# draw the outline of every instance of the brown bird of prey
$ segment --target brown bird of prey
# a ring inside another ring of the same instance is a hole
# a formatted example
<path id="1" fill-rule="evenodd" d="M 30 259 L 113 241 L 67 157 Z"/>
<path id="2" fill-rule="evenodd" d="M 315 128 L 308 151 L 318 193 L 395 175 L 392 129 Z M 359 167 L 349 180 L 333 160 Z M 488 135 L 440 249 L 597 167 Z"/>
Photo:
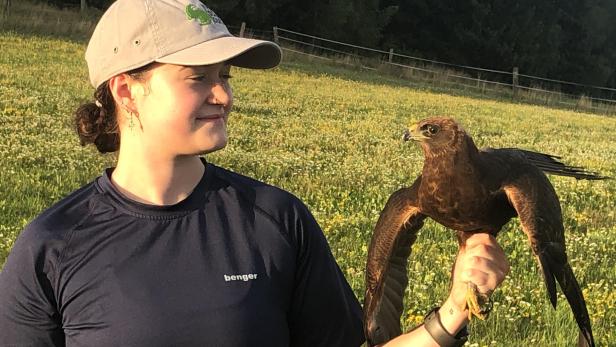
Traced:
<path id="1" fill-rule="evenodd" d="M 402 188 L 391 195 L 377 221 L 368 252 L 364 309 L 364 327 L 369 346 L 383 343 L 401 334 L 400 322 L 403 306 L 403 295 L 408 282 L 406 266 L 417 233 L 427 216 L 456 232 L 461 246 L 472 233 L 488 233 L 495 236 L 512 217 L 518 217 L 543 274 L 550 302 L 556 307 L 556 279 L 570 305 L 580 330 L 579 342 L 581 346 L 595 346 L 590 321 L 582 293 L 567 259 L 561 210 L 556 192 L 544 172 L 584 179 L 601 179 L 606 178 L 578 167 L 567 166 L 557 161 L 559 157 L 513 148 L 478 150 L 471 138 L 452 118 L 435 117 L 420 121 L 405 133 L 404 138 L 420 142 L 425 158 L 422 173 L 409 188 Z M 478 293 L 475 286 L 469 284 L 467 306 L 472 313 L 483 320 L 482 307 L 487 299 L 486 295 Z"/>

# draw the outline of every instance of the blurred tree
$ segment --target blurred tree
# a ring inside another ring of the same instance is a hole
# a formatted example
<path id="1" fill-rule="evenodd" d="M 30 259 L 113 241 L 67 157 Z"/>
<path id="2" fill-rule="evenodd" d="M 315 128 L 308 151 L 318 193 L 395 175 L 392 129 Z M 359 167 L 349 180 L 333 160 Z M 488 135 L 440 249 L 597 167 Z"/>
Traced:
<path id="1" fill-rule="evenodd" d="M 569 44 L 577 46 L 581 45 L 586 46 L 584 52 L 576 57 L 570 57 L 573 64 L 580 64 L 582 68 L 577 70 L 572 67 L 568 67 L 569 71 L 572 70 L 582 77 L 580 80 L 584 83 L 590 83 L 607 86 L 612 88 L 616 87 L 616 25 L 616 2 L 612 0 L 592 0 L 587 2 L 587 8 L 584 15 L 580 20 L 580 26 L 584 29 L 585 35 L 582 39 L 582 42 L 569 42 Z M 609 95 L 608 97 L 616 97 L 616 95 Z"/>
<path id="2" fill-rule="evenodd" d="M 558 43 L 560 32 L 556 19 L 549 16 L 555 12 L 553 2 L 545 1 L 521 0 L 514 2 L 499 0 L 407 0 L 399 2 L 399 8 L 383 31 L 383 47 L 398 47 L 410 53 L 463 65 L 469 65 L 508 70 L 515 66 L 520 66 L 527 74 L 546 70 L 550 65 L 558 63 Z M 398 1 L 385 0 L 385 6 Z"/>
<path id="3" fill-rule="evenodd" d="M 37 1 L 50 4 L 60 8 L 81 8 L 85 2 L 88 7 L 92 7 L 103 10 L 107 9 L 115 0 L 56 0 L 39 0 Z"/>
<path id="4" fill-rule="evenodd" d="M 522 73 L 592 84 L 616 87 L 616 25 L 616 0 L 521 0 L 515 1 L 495 0 L 238 0 L 202 0 L 229 25 L 239 26 L 242 21 L 250 28 L 268 30 L 275 26 L 349 43 L 387 50 L 392 47 L 397 52 L 459 64 L 510 71 L 516 65 Z M 79 7 L 82 0 L 37 0 L 63 7 Z M 105 10 L 114 0 L 87 0 L 88 6 Z"/>
<path id="5" fill-rule="evenodd" d="M 227 24 L 238 25 L 242 22 L 246 22 L 249 27 L 253 28 L 270 30 L 274 25 L 309 34 L 321 36 L 336 40 L 343 40 L 347 42 L 373 46 L 378 44 L 382 27 L 387 23 L 391 9 L 386 8 L 382 11 L 379 7 L 379 0 L 315 0 L 311 1 L 295 0 L 213 0 L 204 2 L 213 9 Z"/>
<path id="6" fill-rule="evenodd" d="M 400 51 L 428 58 L 459 64 L 509 71 L 516 66 L 524 73 L 589 84 L 616 85 L 616 25 L 616 0 L 519 0 L 514 2 L 498 0 L 381 0 L 381 8 L 398 4 L 397 10 L 382 31 L 381 48 L 393 47 Z"/>
<path id="7" fill-rule="evenodd" d="M 250 28 L 265 29 L 270 29 L 277 24 L 272 24 L 271 20 L 274 12 L 279 6 L 288 0 L 214 0 L 208 1 L 203 2 L 218 14 L 226 24 L 234 25 L 238 25 L 242 22 L 246 22 Z"/>

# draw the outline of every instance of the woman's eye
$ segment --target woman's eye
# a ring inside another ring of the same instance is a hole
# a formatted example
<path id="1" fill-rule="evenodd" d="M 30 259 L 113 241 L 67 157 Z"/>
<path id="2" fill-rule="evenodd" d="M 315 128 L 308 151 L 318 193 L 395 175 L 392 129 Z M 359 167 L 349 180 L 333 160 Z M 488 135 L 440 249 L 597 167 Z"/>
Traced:
<path id="1" fill-rule="evenodd" d="M 195 75 L 190 77 L 191 80 L 202 81 L 206 78 L 205 77 L 204 75 Z"/>
<path id="2" fill-rule="evenodd" d="M 196 75 L 189 77 L 189 79 L 201 82 L 204 82 L 209 80 L 214 83 L 215 81 L 211 78 L 205 75 Z M 221 74 L 219 78 L 225 81 L 230 79 L 233 77 L 229 74 Z"/>

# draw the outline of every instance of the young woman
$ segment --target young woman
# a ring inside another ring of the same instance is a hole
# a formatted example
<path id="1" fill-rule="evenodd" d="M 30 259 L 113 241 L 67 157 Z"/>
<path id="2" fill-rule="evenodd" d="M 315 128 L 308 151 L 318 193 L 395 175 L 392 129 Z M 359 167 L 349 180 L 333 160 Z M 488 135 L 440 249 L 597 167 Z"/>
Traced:
<path id="1" fill-rule="evenodd" d="M 200 156 L 224 148 L 227 142 L 226 125 L 234 101 L 229 81 L 230 66 L 250 68 L 274 68 L 281 60 L 281 48 L 270 42 L 232 37 L 218 16 L 197 0 L 117 0 L 101 18 L 87 47 L 86 58 L 96 101 L 82 106 L 76 112 L 76 126 L 82 144 L 93 144 L 102 152 L 119 152 L 116 166 L 46 210 L 26 227 L 17 240 L 0 275 L 0 346 L 358 346 L 364 341 L 359 304 L 334 259 L 319 226 L 302 202 L 287 192 L 205 162 Z M 477 240 L 478 246 L 459 257 L 460 275 L 453 282 L 472 280 L 489 292 L 503 280 L 503 257 L 493 240 Z M 448 327 L 456 331 L 464 326 L 463 312 L 455 315 Z M 420 332 L 418 341 L 431 341 L 426 331 Z"/>

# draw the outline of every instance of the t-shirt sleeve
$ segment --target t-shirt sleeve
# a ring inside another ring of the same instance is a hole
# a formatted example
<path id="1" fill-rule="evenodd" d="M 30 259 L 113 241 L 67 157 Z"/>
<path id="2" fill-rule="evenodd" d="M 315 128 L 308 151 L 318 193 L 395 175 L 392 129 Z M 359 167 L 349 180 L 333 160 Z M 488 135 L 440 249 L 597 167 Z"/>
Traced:
<path id="1" fill-rule="evenodd" d="M 25 228 L 16 241 L 0 273 L 0 346 L 64 346 L 64 337 L 56 307 L 52 286 L 53 271 L 55 266 L 53 260 L 57 243 L 46 238 L 46 233 L 31 225 Z"/>
<path id="2" fill-rule="evenodd" d="M 359 346 L 364 342 L 361 307 L 332 254 L 322 230 L 305 206 L 300 205 L 297 210 L 295 225 L 296 241 L 298 245 L 297 266 L 289 320 L 292 346 Z"/>

